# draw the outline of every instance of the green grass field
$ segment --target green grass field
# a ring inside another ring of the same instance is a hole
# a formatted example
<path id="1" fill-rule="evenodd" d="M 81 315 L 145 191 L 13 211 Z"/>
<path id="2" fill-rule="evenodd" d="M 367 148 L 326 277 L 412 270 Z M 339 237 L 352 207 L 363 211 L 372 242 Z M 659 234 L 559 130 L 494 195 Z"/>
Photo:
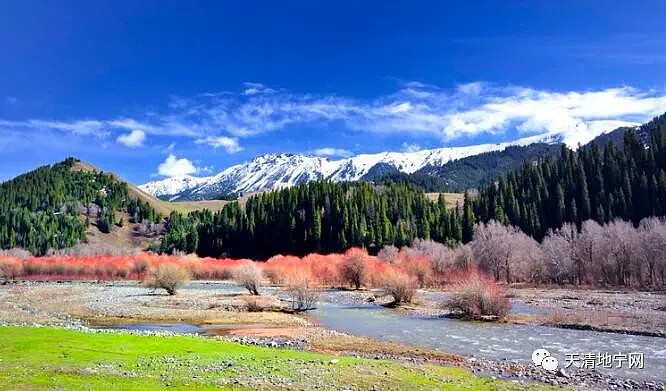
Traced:
<path id="1" fill-rule="evenodd" d="M 421 389 L 484 390 L 543 389 L 533 384 L 520 384 L 477 377 L 462 369 L 429 365 L 404 364 L 390 361 L 343 357 L 289 350 L 253 347 L 202 337 L 175 336 L 163 337 L 122 334 L 96 334 L 55 328 L 11 327 L 0 327 L 0 389 L 142 389 L 316 389 L 372 389 L 417 390 Z M 333 358 L 340 361 L 332 363 Z"/>

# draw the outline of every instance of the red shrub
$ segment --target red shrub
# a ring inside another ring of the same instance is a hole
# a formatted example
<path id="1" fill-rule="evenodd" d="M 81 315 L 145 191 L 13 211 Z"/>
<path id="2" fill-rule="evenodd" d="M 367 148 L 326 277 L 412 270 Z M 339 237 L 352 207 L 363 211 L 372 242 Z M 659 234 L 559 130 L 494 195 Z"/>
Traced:
<path id="1" fill-rule="evenodd" d="M 411 256 L 405 257 L 401 264 L 401 265 L 408 275 L 417 281 L 419 287 L 424 287 L 430 284 L 433 278 L 433 273 L 431 261 L 426 256 L 418 254 L 412 254 Z"/>
<path id="2" fill-rule="evenodd" d="M 416 292 L 417 282 L 406 273 L 399 269 L 391 269 L 382 275 L 382 286 L 386 294 L 393 296 L 393 301 L 392 305 L 398 305 L 404 303 L 409 303 L 413 301 Z"/>
<path id="3" fill-rule="evenodd" d="M 0 279 L 7 281 L 12 281 L 16 279 L 24 274 L 24 269 L 21 261 L 15 258 L 8 258 L 0 259 Z"/>
<path id="4" fill-rule="evenodd" d="M 23 260 L 12 258 L 2 258 L 12 260 L 12 265 L 18 264 L 26 279 L 131 279 L 142 280 L 146 278 L 151 270 L 163 264 L 176 264 L 186 269 L 193 279 L 204 280 L 217 280 L 232 279 L 234 270 L 239 266 L 252 261 L 245 259 L 230 259 L 200 258 L 193 256 L 158 255 L 151 253 L 119 256 L 81 256 L 59 255 L 44 257 L 34 257 Z M 296 277 L 307 278 L 309 284 L 321 286 L 336 286 L 348 284 L 356 288 L 363 286 L 376 287 L 384 286 L 384 274 L 399 270 L 407 274 L 422 286 L 428 284 L 433 280 L 432 269 L 423 257 L 412 255 L 408 257 L 404 256 L 395 264 L 390 264 L 368 254 L 364 249 L 354 248 L 342 254 L 310 254 L 302 258 L 288 255 L 278 255 L 265 262 L 257 262 L 271 283 L 285 286 Z"/>
<path id="5" fill-rule="evenodd" d="M 367 273 L 367 268 L 368 254 L 364 249 L 352 248 L 347 251 L 341 266 L 341 273 L 342 279 L 354 288 L 358 289 L 362 286 L 366 279 Z"/>
<path id="6" fill-rule="evenodd" d="M 321 285 L 328 286 L 342 285 L 341 270 L 340 266 L 344 260 L 342 254 L 334 254 L 322 255 L 314 253 L 305 257 L 305 260 L 309 263 L 311 275 L 314 281 L 315 281 Z"/>
<path id="7" fill-rule="evenodd" d="M 509 312 L 509 302 L 503 287 L 497 284 L 493 279 L 476 272 L 469 272 L 465 278 L 456 283 L 455 288 L 456 292 L 446 305 L 448 309 L 462 316 L 463 318 L 472 319 L 482 316 L 489 316 L 504 317 Z"/>

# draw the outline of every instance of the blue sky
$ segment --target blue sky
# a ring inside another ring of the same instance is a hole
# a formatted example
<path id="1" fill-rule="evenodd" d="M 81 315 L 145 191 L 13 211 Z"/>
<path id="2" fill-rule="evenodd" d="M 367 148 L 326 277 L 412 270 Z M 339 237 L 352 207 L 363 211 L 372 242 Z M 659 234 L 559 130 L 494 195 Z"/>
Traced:
<path id="1" fill-rule="evenodd" d="M 0 181 L 29 169 L 72 155 L 138 183 L 178 174 L 208 175 L 267 152 L 310 153 L 337 157 L 388 150 L 399 151 L 503 141 L 539 134 L 560 134 L 571 146 L 623 124 L 636 124 L 666 111 L 666 24 L 666 2 L 647 1 L 636 4 L 620 1 L 372 2 L 346 1 L 229 2 L 133 1 L 20 1 L 0 4 Z"/>

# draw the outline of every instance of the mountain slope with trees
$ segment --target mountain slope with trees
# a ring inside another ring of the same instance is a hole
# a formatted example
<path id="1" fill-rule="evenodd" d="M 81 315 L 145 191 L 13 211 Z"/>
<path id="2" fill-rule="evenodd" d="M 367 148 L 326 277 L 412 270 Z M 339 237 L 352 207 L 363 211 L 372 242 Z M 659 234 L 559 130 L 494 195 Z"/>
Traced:
<path id="1" fill-rule="evenodd" d="M 82 169 L 78 165 L 79 161 L 73 158 L 69 158 L 64 161 L 50 166 L 44 166 L 0 184 L 0 248 L 22 247 L 38 255 L 44 254 L 50 249 L 58 249 L 71 247 L 86 240 L 86 231 L 91 223 L 95 223 L 101 232 L 110 232 L 116 224 L 121 225 L 125 222 L 117 218 L 116 212 L 123 209 L 135 223 L 147 220 L 158 222 L 163 218 L 147 203 L 130 196 L 129 187 L 125 182 L 118 181 L 114 176 L 94 170 Z"/>
<path id="2" fill-rule="evenodd" d="M 452 161 L 440 166 L 427 166 L 414 173 L 415 179 L 419 182 L 418 178 L 427 175 L 438 179 L 446 187 L 439 189 L 431 189 L 426 191 L 449 191 L 460 192 L 489 183 L 497 179 L 500 175 L 504 175 L 518 168 L 526 161 L 533 161 L 556 155 L 561 148 L 561 144 L 534 143 L 526 146 L 510 146 L 503 150 L 484 153 Z"/>
<path id="3" fill-rule="evenodd" d="M 617 147 L 612 140 L 602 150 L 595 142 L 574 152 L 563 146 L 557 158 L 544 159 L 536 164 L 526 163 L 518 170 L 481 189 L 475 204 L 475 212 L 481 221 L 496 220 L 505 224 L 515 225 L 528 234 L 540 240 L 549 229 L 559 228 L 564 222 L 573 222 L 579 227 L 584 220 L 591 219 L 603 224 L 619 217 L 637 224 L 643 217 L 664 215 L 666 209 L 666 116 L 662 115 L 637 129 L 625 131 L 622 147 Z M 647 145 L 642 139 L 641 135 L 648 139 Z"/>
<path id="4" fill-rule="evenodd" d="M 452 191 L 457 188 L 449 185 L 444 179 L 436 176 L 418 172 L 409 174 L 401 172 L 393 166 L 384 163 L 380 163 L 372 168 L 361 180 L 376 183 L 385 183 L 390 182 L 397 183 L 412 184 L 427 192 L 445 192 Z"/>

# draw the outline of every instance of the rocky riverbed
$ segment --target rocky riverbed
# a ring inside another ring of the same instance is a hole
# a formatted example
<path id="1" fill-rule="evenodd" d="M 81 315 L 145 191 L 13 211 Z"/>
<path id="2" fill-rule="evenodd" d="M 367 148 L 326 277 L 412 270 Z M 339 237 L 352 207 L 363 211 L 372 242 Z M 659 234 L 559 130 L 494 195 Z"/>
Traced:
<path id="1" fill-rule="evenodd" d="M 174 296 L 167 296 L 147 289 L 133 282 L 30 282 L 0 286 L 0 322 L 5 324 L 40 325 L 63 327 L 92 332 L 124 332 L 170 335 L 174 333 L 163 331 L 129 330 L 107 329 L 111 325 L 135 324 L 139 322 L 190 324 L 202 328 L 202 334 L 250 345 L 315 351 L 400 361 L 437 363 L 464 367 L 479 375 L 509 379 L 518 383 L 532 381 L 590 389 L 626 389 L 663 390 L 664 384 L 653 379 L 628 378 L 589 370 L 563 370 L 551 372 L 514 360 L 491 360 L 478 356 L 462 356 L 444 353 L 435 349 L 356 336 L 318 326 L 312 316 L 301 316 L 280 312 L 280 308 L 286 308 L 284 292 L 274 288 L 267 288 L 260 304 L 267 310 L 262 312 L 247 312 L 247 297 L 242 289 L 232 284 L 194 282 Z M 380 305 L 391 300 L 378 291 L 329 291 L 321 293 L 321 301 L 345 306 Z M 447 292 L 422 291 L 419 305 L 398 310 L 403 312 L 440 316 L 444 313 L 436 304 Z M 545 303 L 567 302 L 558 299 L 556 294 L 537 294 L 527 290 L 514 295 L 513 301 L 536 308 L 546 308 Z M 636 300 L 647 303 L 638 307 L 647 312 L 655 304 L 652 296 L 637 295 Z M 529 300 L 542 300 L 535 304 Z"/>

